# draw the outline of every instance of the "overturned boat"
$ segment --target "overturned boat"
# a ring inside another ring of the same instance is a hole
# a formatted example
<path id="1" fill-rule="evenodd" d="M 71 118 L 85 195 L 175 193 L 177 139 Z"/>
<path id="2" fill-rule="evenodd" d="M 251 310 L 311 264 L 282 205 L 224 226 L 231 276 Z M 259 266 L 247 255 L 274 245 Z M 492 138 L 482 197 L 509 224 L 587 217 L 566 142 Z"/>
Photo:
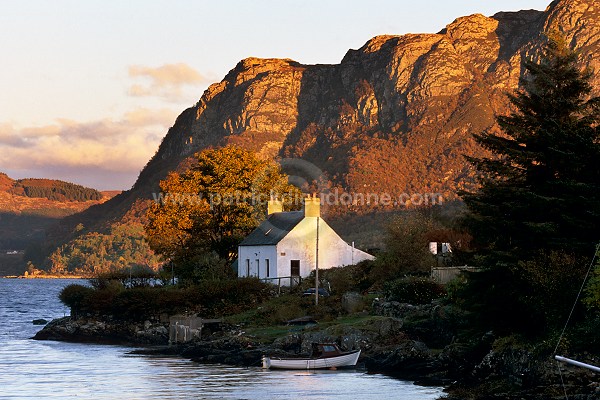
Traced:
<path id="1" fill-rule="evenodd" d="M 333 343 L 314 343 L 312 346 L 312 355 L 308 358 L 279 358 L 262 356 L 262 368 L 269 369 L 311 370 L 314 369 L 333 369 L 347 367 L 355 367 L 362 350 L 356 350 L 348 352 L 341 351 L 337 345 Z"/>

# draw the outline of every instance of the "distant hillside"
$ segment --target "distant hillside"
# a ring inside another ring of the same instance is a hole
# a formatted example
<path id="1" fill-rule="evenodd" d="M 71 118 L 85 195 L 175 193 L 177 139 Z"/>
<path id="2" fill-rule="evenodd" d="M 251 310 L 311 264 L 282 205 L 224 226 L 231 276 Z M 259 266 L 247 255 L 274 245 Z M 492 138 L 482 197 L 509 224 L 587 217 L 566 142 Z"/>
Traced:
<path id="1" fill-rule="evenodd" d="M 446 200 L 456 199 L 458 190 L 474 185 L 474 172 L 463 155 L 480 156 L 486 154 L 475 143 L 472 135 L 486 130 L 497 131 L 496 116 L 511 112 L 506 93 L 517 88 L 524 71 L 522 63 L 526 57 L 536 57 L 547 32 L 562 31 L 569 44 L 580 52 L 581 66 L 600 70 L 600 11 L 595 0 L 555 0 L 543 11 L 502 12 L 490 17 L 478 14 L 458 18 L 437 33 L 376 36 L 356 50 L 350 50 L 338 65 L 304 65 L 289 59 L 266 59 L 250 58 L 240 61 L 221 81 L 210 86 L 195 106 L 183 111 L 165 137 L 155 155 L 141 172 L 134 187 L 106 203 L 65 219 L 52 233 L 51 242 L 58 245 L 73 238 L 73 228 L 80 223 L 93 230 L 108 232 L 113 224 L 126 219 L 140 220 L 161 179 L 169 172 L 182 167 L 193 153 L 208 147 L 232 144 L 256 151 L 264 157 L 307 161 L 315 167 L 308 170 L 298 162 L 292 163 L 311 179 L 317 171 L 328 187 L 337 188 L 353 193 L 387 193 L 391 195 L 441 193 Z M 339 213 L 375 212 L 371 203 L 363 210 L 352 207 L 334 210 Z M 600 93 L 600 73 L 593 80 L 596 95 Z M 404 202 L 397 202 L 392 208 L 402 209 Z"/>
<path id="2" fill-rule="evenodd" d="M 47 251 L 41 247 L 46 239 L 46 230 L 62 218 L 83 211 L 92 206 L 108 201 L 120 192 L 102 192 L 74 184 L 57 180 L 41 179 L 31 179 L 13 180 L 4 173 L 0 173 L 0 276 L 10 274 L 23 273 L 27 259 L 23 259 L 23 251 L 27 250 L 29 259 L 34 259 L 40 263 Z"/>
<path id="3" fill-rule="evenodd" d="M 83 202 L 84 201 L 99 201 L 103 199 L 102 193 L 94 189 L 71 183 L 58 180 L 44 179 L 27 179 L 13 180 L 5 174 L 0 173 L 0 191 L 5 191 L 17 196 L 21 196 L 33 198 L 44 198 L 55 201 Z"/>
<path id="4" fill-rule="evenodd" d="M 121 193 L 117 191 L 100 192 L 94 189 L 71 183 L 58 180 L 44 179 L 27 179 L 13 180 L 4 173 L 0 173 L 0 213 L 11 213 L 53 218 L 59 218 L 79 212 L 88 208 L 93 205 L 102 203 Z"/>

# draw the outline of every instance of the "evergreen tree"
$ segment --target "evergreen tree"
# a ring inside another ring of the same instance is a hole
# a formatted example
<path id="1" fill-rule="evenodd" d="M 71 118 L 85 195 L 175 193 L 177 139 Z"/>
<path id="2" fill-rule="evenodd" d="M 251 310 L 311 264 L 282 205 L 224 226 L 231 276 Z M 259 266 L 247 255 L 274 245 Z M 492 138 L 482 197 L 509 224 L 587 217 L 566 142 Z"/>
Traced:
<path id="1" fill-rule="evenodd" d="M 526 73 L 518 90 L 508 97 L 516 109 L 511 115 L 498 117 L 501 133 L 486 132 L 475 137 L 479 144 L 492 153 L 491 157 L 469 158 L 480 174 L 480 190 L 462 195 L 469 211 L 464 220 L 471 233 L 482 257 L 475 262 L 484 271 L 472 274 L 463 294 L 467 306 L 474 314 L 478 323 L 499 333 L 521 332 L 535 335 L 556 327 L 567 315 L 600 235 L 600 148 L 598 124 L 600 120 L 600 98 L 591 98 L 590 71 L 581 71 L 577 64 L 577 54 L 568 48 L 560 37 L 552 34 L 544 47 L 540 61 L 525 61 Z"/>
<path id="2" fill-rule="evenodd" d="M 600 120 L 600 97 L 591 98 L 590 71 L 581 71 L 577 64 L 577 53 L 568 48 L 563 39 L 556 35 L 551 35 L 545 47 L 540 62 L 526 61 L 525 66 L 527 73 L 521 81 L 521 88 L 509 97 L 516 110 L 512 115 L 498 117 L 498 122 L 503 134 L 488 132 L 475 136 L 478 142 L 493 153 L 493 157 L 468 159 L 481 174 L 481 190 L 463 196 L 470 211 L 466 223 L 478 244 L 489 251 L 496 261 L 509 262 L 529 257 L 540 250 L 566 250 L 575 254 L 592 254 L 595 242 L 600 238 L 600 149 L 598 124 Z"/>

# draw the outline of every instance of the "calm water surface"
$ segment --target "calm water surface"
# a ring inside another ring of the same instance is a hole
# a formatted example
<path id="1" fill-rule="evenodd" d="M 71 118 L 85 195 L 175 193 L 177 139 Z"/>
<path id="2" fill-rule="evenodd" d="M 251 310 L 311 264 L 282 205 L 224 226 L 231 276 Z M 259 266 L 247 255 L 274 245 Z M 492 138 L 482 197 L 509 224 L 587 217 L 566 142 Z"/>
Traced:
<path id="1" fill-rule="evenodd" d="M 68 280 L 44 280 L 0 279 L 0 399 L 74 398 L 105 399 L 285 399 L 309 398 L 317 400 L 334 398 L 343 399 L 435 399 L 442 395 L 441 389 L 421 387 L 381 375 L 354 371 L 331 371 L 315 372 L 293 371 L 264 371 L 259 368 L 244 368 L 214 365 L 204 365 L 178 358 L 129 355 L 130 347 L 80 344 L 46 341 L 36 341 L 29 339 L 42 327 L 31 324 L 34 319 L 42 318 L 47 320 L 68 315 L 69 310 L 60 303 L 57 296 L 63 287 L 78 281 Z"/>

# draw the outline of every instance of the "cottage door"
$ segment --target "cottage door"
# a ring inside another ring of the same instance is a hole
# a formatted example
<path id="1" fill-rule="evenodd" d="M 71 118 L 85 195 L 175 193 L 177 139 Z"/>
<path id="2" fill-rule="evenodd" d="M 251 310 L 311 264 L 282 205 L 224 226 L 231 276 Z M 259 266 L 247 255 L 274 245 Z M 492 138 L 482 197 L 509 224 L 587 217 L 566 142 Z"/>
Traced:
<path id="1" fill-rule="evenodd" d="M 290 260 L 290 269 L 291 271 L 290 276 L 300 276 L 300 260 Z"/>

